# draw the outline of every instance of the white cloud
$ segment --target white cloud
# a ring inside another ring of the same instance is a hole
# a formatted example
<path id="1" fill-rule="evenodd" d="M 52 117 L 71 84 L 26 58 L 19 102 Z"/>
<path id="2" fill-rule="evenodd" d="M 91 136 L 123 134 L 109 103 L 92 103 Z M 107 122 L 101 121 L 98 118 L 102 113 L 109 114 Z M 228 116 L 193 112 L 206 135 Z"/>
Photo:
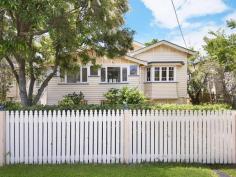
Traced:
<path id="1" fill-rule="evenodd" d="M 234 11 L 231 13 L 226 16 L 225 17 L 224 19 L 226 20 L 224 21 L 232 19 L 236 20 L 236 11 Z"/>
<path id="2" fill-rule="evenodd" d="M 226 24 L 222 23 L 224 24 L 219 25 L 213 22 L 210 22 L 206 23 L 202 23 L 202 25 L 198 27 L 199 24 L 195 25 L 193 22 L 192 26 L 198 26 L 197 27 L 193 29 L 194 28 L 190 28 L 187 32 L 186 30 L 184 37 L 187 44 L 187 47 L 194 47 L 194 49 L 203 53 L 204 54 L 205 52 L 203 51 L 204 39 L 205 36 L 209 37 L 213 37 L 208 33 L 211 31 L 224 30 L 227 35 L 234 33 L 236 33 L 236 29 L 233 30 L 226 27 Z M 178 30 L 176 30 L 172 33 L 171 33 L 168 40 L 172 41 L 172 42 L 180 45 L 184 47 L 184 43 L 182 38 Z"/>
<path id="3" fill-rule="evenodd" d="M 208 24 L 203 26 L 202 27 L 193 29 L 185 33 L 184 37 L 187 44 L 187 47 L 194 47 L 195 50 L 199 51 L 203 51 L 202 46 L 204 44 L 204 40 L 202 39 L 206 36 L 210 36 L 208 34 L 209 31 L 215 31 L 219 29 L 219 26 L 215 24 L 211 23 Z M 182 38 L 180 34 L 176 35 L 176 34 L 177 33 L 173 34 L 171 41 L 182 46 L 184 46 L 184 43 Z"/>
<path id="4" fill-rule="evenodd" d="M 224 2 L 224 0 L 174 0 L 175 5 L 177 10 L 177 13 L 179 17 L 180 23 L 183 24 L 190 23 L 187 21 L 193 17 L 197 17 L 214 14 L 221 13 L 227 10 L 228 8 Z M 160 26 L 168 28 L 173 28 L 177 27 L 177 25 L 176 18 L 174 12 L 173 7 L 170 0 L 141 0 L 145 5 L 147 8 L 151 10 L 154 17 L 154 23 Z"/>

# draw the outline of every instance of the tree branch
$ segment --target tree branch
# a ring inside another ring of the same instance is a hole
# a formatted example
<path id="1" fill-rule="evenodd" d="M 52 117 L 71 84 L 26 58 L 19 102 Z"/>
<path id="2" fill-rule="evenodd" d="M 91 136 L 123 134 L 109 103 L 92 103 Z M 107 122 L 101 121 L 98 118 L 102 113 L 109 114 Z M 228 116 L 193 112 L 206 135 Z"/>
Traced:
<path id="1" fill-rule="evenodd" d="M 4 57 L 8 63 L 13 73 L 18 84 L 19 84 L 19 76 L 12 61 L 11 60 L 7 55 L 6 57 Z"/>

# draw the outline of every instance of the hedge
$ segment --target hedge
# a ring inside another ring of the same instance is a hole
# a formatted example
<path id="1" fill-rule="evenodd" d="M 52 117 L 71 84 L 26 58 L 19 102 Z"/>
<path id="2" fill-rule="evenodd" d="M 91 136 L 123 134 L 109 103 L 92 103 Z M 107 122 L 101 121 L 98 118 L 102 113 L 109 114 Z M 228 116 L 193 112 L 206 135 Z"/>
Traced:
<path id="1" fill-rule="evenodd" d="M 72 105 L 68 106 L 50 105 L 37 105 L 29 107 L 22 106 L 20 103 L 10 102 L 2 102 L 4 103 L 0 103 L 0 105 L 3 105 L 5 111 L 6 110 L 106 110 L 129 109 L 136 110 L 134 109 L 155 110 L 230 110 L 232 106 L 225 104 L 205 104 L 201 105 L 181 104 L 146 104 L 126 105 L 128 106 L 120 105 L 113 105 L 109 104 L 101 105 L 96 105 L 92 104 L 86 105 Z"/>

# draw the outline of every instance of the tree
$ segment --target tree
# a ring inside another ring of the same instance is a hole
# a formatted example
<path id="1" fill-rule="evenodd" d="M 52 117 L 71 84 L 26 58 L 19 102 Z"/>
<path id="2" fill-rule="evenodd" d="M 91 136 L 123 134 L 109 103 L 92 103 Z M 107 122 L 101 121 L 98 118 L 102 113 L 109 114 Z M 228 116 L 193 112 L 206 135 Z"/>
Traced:
<path id="1" fill-rule="evenodd" d="M 7 92 L 8 92 L 13 82 L 13 76 L 9 67 L 7 63 L 3 60 L 1 60 L 0 63 L 0 69 L 1 67 L 0 72 L 0 101 L 6 101 L 7 96 Z"/>
<path id="2" fill-rule="evenodd" d="M 205 37 L 204 39 L 205 43 L 204 48 L 209 56 L 213 60 L 220 65 L 219 73 L 218 73 L 221 77 L 222 86 L 224 99 L 225 102 L 230 103 L 232 95 L 235 93 L 236 89 L 236 38 L 236 34 L 234 34 L 226 35 L 224 31 L 219 31 L 219 30 L 215 32 L 211 32 L 209 33 L 213 36 L 210 38 Z"/>
<path id="3" fill-rule="evenodd" d="M 208 76 L 211 76 L 209 75 L 214 74 L 214 69 L 212 68 L 215 68 L 214 64 L 210 59 L 200 56 L 200 54 L 197 55 L 189 58 L 188 59 L 188 72 L 189 78 L 187 88 L 188 93 L 191 99 L 192 104 L 199 104 L 202 102 L 201 101 L 200 97 L 202 93 L 206 93 L 208 89 L 207 86 Z"/>
<path id="4" fill-rule="evenodd" d="M 227 26 L 232 29 L 235 29 L 236 27 L 236 21 L 232 19 L 227 21 Z"/>
<path id="5" fill-rule="evenodd" d="M 158 42 L 160 40 L 156 39 L 152 39 L 151 41 L 144 43 L 145 46 L 149 46 L 154 44 Z"/>
<path id="6" fill-rule="evenodd" d="M 62 0 L 42 0 L 38 1 L 32 0 L 1 0 L 0 3 L 0 58 L 6 60 L 10 67 L 19 87 L 21 101 L 23 105 L 29 106 L 38 102 L 45 88 L 54 75 L 56 74 L 59 68 L 72 71 L 78 67 L 79 60 L 84 64 L 90 62 L 96 63 L 96 57 L 105 55 L 110 58 L 123 55 L 128 51 L 132 49 L 132 43 L 133 31 L 122 27 L 124 20 L 123 16 L 128 10 L 128 5 L 127 0 L 70 0 L 66 1 Z M 34 97 L 34 85 L 37 80 L 41 80 L 41 84 Z"/>

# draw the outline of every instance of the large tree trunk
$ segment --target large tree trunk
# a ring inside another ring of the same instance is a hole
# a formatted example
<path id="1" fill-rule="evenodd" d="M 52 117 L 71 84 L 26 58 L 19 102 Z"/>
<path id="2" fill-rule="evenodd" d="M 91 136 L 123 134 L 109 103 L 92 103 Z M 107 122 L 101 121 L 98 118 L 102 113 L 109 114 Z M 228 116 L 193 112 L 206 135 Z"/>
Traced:
<path id="1" fill-rule="evenodd" d="M 25 67 L 23 62 L 21 63 L 19 63 L 19 84 L 18 82 L 19 90 L 20 94 L 21 102 L 23 105 L 28 106 L 29 104 L 29 102 L 27 94 L 26 83 L 27 85 L 26 78 Z"/>

